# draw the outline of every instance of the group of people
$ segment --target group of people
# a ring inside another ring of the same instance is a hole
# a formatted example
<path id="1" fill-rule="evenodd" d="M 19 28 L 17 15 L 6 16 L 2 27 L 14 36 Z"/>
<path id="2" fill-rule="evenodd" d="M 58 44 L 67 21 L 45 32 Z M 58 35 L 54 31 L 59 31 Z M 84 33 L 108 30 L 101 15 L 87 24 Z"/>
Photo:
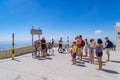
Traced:
<path id="1" fill-rule="evenodd" d="M 94 63 L 94 54 L 96 54 L 98 61 L 98 69 L 96 70 L 102 70 L 102 63 L 103 49 L 104 48 L 102 39 L 99 38 L 99 40 L 98 38 L 96 42 L 94 39 L 95 38 L 92 38 L 88 41 L 87 39 L 83 40 L 82 37 L 82 35 L 80 35 L 76 37 L 75 40 L 76 41 L 73 41 L 71 52 L 72 59 L 72 63 L 75 64 L 76 64 L 77 59 L 79 62 L 82 62 L 83 50 L 84 48 L 85 56 L 88 56 L 88 52 L 89 54 L 89 61 L 90 63 Z M 108 37 L 105 37 L 106 43 L 105 41 L 105 45 L 107 56 L 107 60 L 105 61 L 109 61 L 110 59 L 110 49 L 111 45 L 110 47 L 111 43 L 110 45 L 111 42 Z M 77 57 L 79 58 L 76 58 Z"/>
<path id="2" fill-rule="evenodd" d="M 78 35 L 80 36 L 77 36 L 73 42 L 71 51 L 72 61 L 73 64 L 76 64 L 77 60 L 81 63 L 82 61 L 83 53 L 83 49 L 85 53 L 86 58 L 87 57 L 89 52 L 89 61 L 90 63 L 94 63 L 94 55 L 96 54 L 98 61 L 98 65 L 99 65 L 97 70 L 102 70 L 102 63 L 103 49 L 104 48 L 102 39 L 99 38 L 99 40 L 98 38 L 96 42 L 94 39 L 95 38 L 91 38 L 88 42 L 88 39 L 83 40 L 82 37 L 82 35 Z M 47 47 L 46 43 L 46 39 L 43 37 L 40 41 L 40 45 L 36 47 L 36 45 L 33 46 L 37 48 L 40 47 L 41 51 L 41 56 L 45 57 L 46 55 L 46 51 Z M 110 59 L 110 53 L 111 43 L 112 43 L 109 39 L 108 37 L 105 37 L 106 42 L 105 43 L 106 52 L 107 56 L 107 60 L 105 61 L 109 61 Z M 63 40 L 62 36 L 59 41 L 59 48 L 62 48 L 63 41 L 62 38 Z M 52 48 L 54 44 L 54 39 L 52 39 Z"/>

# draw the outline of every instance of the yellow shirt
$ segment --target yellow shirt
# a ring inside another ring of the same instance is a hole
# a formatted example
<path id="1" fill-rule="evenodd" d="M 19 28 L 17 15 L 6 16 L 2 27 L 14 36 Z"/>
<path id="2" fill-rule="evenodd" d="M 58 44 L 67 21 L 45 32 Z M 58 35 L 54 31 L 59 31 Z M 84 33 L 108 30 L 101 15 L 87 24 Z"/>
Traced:
<path id="1" fill-rule="evenodd" d="M 72 53 L 77 53 L 77 46 L 75 44 L 72 49 Z"/>

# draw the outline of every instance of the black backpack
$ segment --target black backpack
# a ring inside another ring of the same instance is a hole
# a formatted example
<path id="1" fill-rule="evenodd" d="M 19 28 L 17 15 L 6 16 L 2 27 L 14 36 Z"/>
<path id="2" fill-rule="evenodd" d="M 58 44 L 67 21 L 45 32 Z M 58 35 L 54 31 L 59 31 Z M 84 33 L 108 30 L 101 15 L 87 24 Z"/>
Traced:
<path id="1" fill-rule="evenodd" d="M 82 42 L 81 46 L 84 47 L 85 45 L 85 41 L 83 39 Z"/>
<path id="2" fill-rule="evenodd" d="M 108 46 L 106 47 L 110 48 L 113 48 L 113 43 L 109 40 L 108 42 Z"/>

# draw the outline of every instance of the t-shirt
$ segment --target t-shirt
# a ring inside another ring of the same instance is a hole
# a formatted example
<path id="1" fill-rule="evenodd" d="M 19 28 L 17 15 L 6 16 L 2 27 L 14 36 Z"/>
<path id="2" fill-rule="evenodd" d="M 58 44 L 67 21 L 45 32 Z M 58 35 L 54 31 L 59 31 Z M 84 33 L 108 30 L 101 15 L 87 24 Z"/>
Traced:
<path id="1" fill-rule="evenodd" d="M 90 42 L 89 45 L 90 48 L 94 48 L 95 44 L 94 40 L 93 42 Z"/>
<path id="2" fill-rule="evenodd" d="M 61 40 L 59 40 L 59 44 L 62 44 L 63 41 Z"/>
<path id="3" fill-rule="evenodd" d="M 78 38 L 76 41 L 76 44 L 78 48 L 81 48 L 82 46 L 82 39 Z"/>
<path id="4" fill-rule="evenodd" d="M 113 43 L 109 40 L 107 40 L 105 44 L 106 46 L 106 48 L 112 48 L 113 47 Z"/>
<path id="5" fill-rule="evenodd" d="M 75 44 L 72 49 L 72 53 L 77 53 L 77 46 Z"/>

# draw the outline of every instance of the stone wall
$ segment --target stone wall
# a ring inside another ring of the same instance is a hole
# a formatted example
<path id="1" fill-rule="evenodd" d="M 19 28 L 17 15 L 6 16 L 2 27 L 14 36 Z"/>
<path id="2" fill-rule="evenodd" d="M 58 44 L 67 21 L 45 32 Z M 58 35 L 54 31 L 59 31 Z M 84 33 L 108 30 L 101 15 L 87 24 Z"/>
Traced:
<path id="1" fill-rule="evenodd" d="M 116 31 L 116 50 L 119 51 L 120 51 L 120 22 L 117 22 L 115 27 Z"/>

